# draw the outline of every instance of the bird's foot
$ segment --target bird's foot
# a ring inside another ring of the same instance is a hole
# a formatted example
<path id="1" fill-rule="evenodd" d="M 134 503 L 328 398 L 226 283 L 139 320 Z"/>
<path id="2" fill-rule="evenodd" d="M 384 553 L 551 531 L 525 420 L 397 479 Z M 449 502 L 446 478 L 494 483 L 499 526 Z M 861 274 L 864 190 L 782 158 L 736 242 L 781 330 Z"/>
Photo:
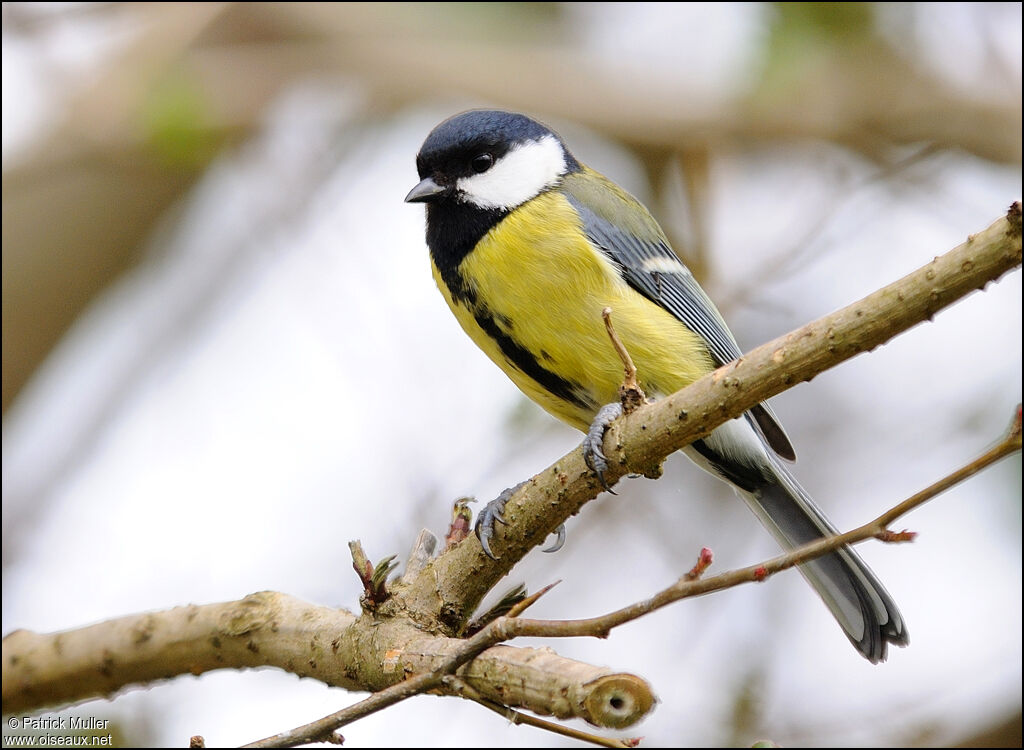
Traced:
<path id="1" fill-rule="evenodd" d="M 505 524 L 504 511 L 505 506 L 512 495 L 523 483 L 514 486 L 501 492 L 498 497 L 488 503 L 479 513 L 474 527 L 484 552 L 492 559 L 497 559 L 490 546 L 490 542 L 494 535 L 496 523 Z"/>
<path id="2" fill-rule="evenodd" d="M 506 505 L 511 496 L 526 482 L 521 482 L 515 486 L 502 491 L 499 496 L 487 504 L 478 515 L 475 526 L 475 530 L 485 554 L 492 559 L 497 559 L 491 548 L 490 543 L 494 536 L 496 523 L 505 524 L 504 511 Z M 547 553 L 557 552 L 563 546 L 566 538 L 565 524 L 560 524 L 556 530 L 557 538 L 552 545 L 542 550 Z"/>
<path id="3" fill-rule="evenodd" d="M 604 472 L 610 467 L 603 451 L 603 443 L 605 432 L 614 420 L 622 415 L 623 409 L 621 403 L 615 402 L 603 406 L 596 415 L 582 443 L 583 455 L 586 464 L 596 474 L 599 481 L 604 489 L 615 494 L 605 479 Z"/>

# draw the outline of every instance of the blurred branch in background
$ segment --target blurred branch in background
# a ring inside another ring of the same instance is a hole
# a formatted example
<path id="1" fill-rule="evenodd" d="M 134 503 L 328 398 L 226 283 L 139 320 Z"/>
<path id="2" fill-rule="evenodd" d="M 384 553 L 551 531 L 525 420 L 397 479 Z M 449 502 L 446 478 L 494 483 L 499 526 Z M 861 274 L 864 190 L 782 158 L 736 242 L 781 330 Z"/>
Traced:
<path id="1" fill-rule="evenodd" d="M 914 50 L 915 15 L 929 12 L 923 7 L 884 10 L 872 4 L 778 4 L 761 8 L 768 18 L 764 47 L 745 87 L 708 92 L 679 70 L 633 69 L 628 60 L 588 50 L 575 32 L 566 8 L 556 4 L 344 4 L 315 3 L 107 4 L 43 11 L 16 3 L 3 5 L 4 35 L 42 45 L 71 12 L 113 27 L 131 29 L 130 37 L 66 92 L 54 120 L 23 152 L 3 161 L 3 407 L 5 411 L 55 341 L 96 293 L 139 258 L 140 249 L 158 221 L 220 151 L 249 135 L 269 102 L 286 87 L 308 76 L 329 75 L 360 84 L 367 110 L 379 112 L 439 96 L 460 96 L 552 117 L 570 118 L 620 140 L 635 150 L 654 173 L 676 152 L 691 167 L 731 144 L 761 140 L 821 140 L 840 144 L 884 165 L 899 157 L 898 146 L 926 143 L 935 148 L 961 150 L 1001 164 L 1021 161 L 1021 90 L 998 51 L 976 75 L 990 85 L 963 87 L 920 65 Z M 978 7 L 979 24 L 997 11 Z"/>
<path id="2" fill-rule="evenodd" d="M 449 348 L 458 337 L 425 269 L 421 216 L 402 212 L 400 200 L 414 179 L 413 156 L 423 135 L 443 116 L 472 105 L 521 109 L 565 131 L 588 127 L 614 170 L 584 154 L 588 133 L 571 134 L 578 156 L 618 179 L 647 203 L 746 344 L 753 344 L 919 266 L 1018 197 L 1021 158 L 1020 4 L 4 3 L 4 161 L 3 162 L 4 621 L 45 631 L 175 602 L 231 599 L 236 593 L 273 586 L 316 602 L 349 596 L 334 572 L 338 529 L 376 535 L 372 545 L 404 545 L 441 507 L 567 449 L 569 439 L 529 404 L 513 409 L 501 386 Z M 684 736 L 714 746 L 732 735 L 689 735 L 741 679 L 765 685 L 735 706 L 736 743 L 744 723 L 805 744 L 855 736 L 868 744 L 941 744 L 980 731 L 1013 712 L 1012 737 L 1019 746 L 1019 458 L 971 484 L 976 512 L 923 531 L 913 559 L 890 568 L 927 629 L 881 673 L 849 671 L 831 652 L 812 649 L 816 626 L 778 579 L 768 596 L 752 586 L 740 608 L 701 610 L 699 601 L 656 634 L 617 644 L 654 671 L 708 668 L 707 683 L 674 685 L 679 713 L 660 711 L 644 729 L 664 745 Z M 803 423 L 801 473 L 841 512 L 899 491 L 909 467 L 946 469 L 996 401 L 1019 400 L 1019 274 L 943 314 L 959 324 L 924 326 L 881 351 L 838 369 L 786 401 L 787 422 Z M 745 563 L 756 542 L 699 476 L 665 492 L 670 482 L 631 482 L 628 503 L 595 501 L 569 536 L 574 548 L 519 571 L 531 580 L 557 569 L 578 598 L 563 596 L 582 613 L 619 581 L 617 551 L 628 550 L 632 569 L 655 572 L 678 562 L 679 547 L 716 535 L 719 560 Z M 190 731 L 208 707 L 225 716 L 236 699 L 254 714 L 287 712 L 276 683 L 246 679 L 218 693 L 220 676 L 116 701 L 120 714 L 158 717 L 169 737 L 185 736 L 165 706 L 176 704 Z M 432 707 L 408 724 L 416 730 L 439 720 L 447 739 L 469 730 Z M 951 557 L 950 546 L 970 535 L 980 579 Z M 722 647 L 736 653 L 736 665 L 712 663 Z M 337 697 L 288 693 L 296 705 Z M 267 684 L 269 712 L 249 692 Z M 978 640 L 978 623 L 1000 624 Z"/>

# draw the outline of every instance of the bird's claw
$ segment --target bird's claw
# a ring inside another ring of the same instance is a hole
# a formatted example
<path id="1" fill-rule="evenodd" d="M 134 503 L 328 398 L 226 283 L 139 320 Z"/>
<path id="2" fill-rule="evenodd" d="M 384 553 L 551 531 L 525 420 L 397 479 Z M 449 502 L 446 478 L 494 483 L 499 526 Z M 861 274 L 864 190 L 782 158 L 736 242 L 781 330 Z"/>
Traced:
<path id="1" fill-rule="evenodd" d="M 543 549 L 542 552 L 547 553 L 553 553 L 558 551 L 563 547 L 566 540 L 566 531 L 564 523 L 559 525 L 555 532 L 557 535 L 555 542 L 550 546 Z"/>
<path id="2" fill-rule="evenodd" d="M 475 526 L 475 531 L 485 554 L 493 560 L 498 559 L 489 545 L 495 534 L 495 523 L 507 524 L 503 514 L 505 506 L 510 498 L 524 483 L 520 483 L 514 487 L 505 489 L 499 496 L 487 504 L 478 515 Z M 557 537 L 553 544 L 541 551 L 548 553 L 556 552 L 562 548 L 566 540 L 566 529 L 563 523 L 555 531 Z"/>
<path id="3" fill-rule="evenodd" d="M 586 464 L 596 475 L 600 483 L 605 490 L 616 495 L 606 480 L 604 474 L 609 467 L 607 459 L 603 451 L 604 434 L 613 421 L 623 414 L 622 403 L 615 402 L 603 406 L 598 412 L 590 426 L 582 444 L 583 456 Z"/>
<path id="4" fill-rule="evenodd" d="M 610 467 L 603 450 L 604 435 L 610 424 L 624 412 L 620 402 L 606 404 L 598 412 L 590 426 L 582 444 L 583 456 L 586 464 L 596 475 L 602 487 L 607 491 L 616 494 L 607 482 L 605 472 Z M 495 534 L 495 523 L 505 524 L 504 509 L 509 499 L 524 483 L 520 483 L 514 487 L 505 489 L 500 495 L 485 506 L 478 515 L 474 528 L 484 553 L 493 560 L 497 559 L 490 546 Z M 563 523 L 556 530 L 557 537 L 554 543 L 542 551 L 550 553 L 558 551 L 564 545 L 566 538 L 566 531 Z"/>
<path id="5" fill-rule="evenodd" d="M 498 497 L 491 501 L 480 511 L 474 528 L 485 554 L 493 560 L 498 559 L 490 547 L 490 542 L 494 535 L 494 530 L 495 523 L 505 524 L 506 521 L 503 514 L 505 506 L 512 495 L 521 487 L 523 482 L 514 487 L 508 488 L 501 492 Z"/>

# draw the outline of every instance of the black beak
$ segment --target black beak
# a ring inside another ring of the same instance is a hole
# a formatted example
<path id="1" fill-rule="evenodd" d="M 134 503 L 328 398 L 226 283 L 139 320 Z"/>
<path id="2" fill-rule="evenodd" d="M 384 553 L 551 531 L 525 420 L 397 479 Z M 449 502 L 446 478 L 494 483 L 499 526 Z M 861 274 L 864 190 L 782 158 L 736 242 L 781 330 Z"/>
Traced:
<path id="1" fill-rule="evenodd" d="M 405 198 L 405 202 L 429 202 L 446 192 L 447 188 L 437 184 L 432 178 L 427 177 L 414 187 Z"/>

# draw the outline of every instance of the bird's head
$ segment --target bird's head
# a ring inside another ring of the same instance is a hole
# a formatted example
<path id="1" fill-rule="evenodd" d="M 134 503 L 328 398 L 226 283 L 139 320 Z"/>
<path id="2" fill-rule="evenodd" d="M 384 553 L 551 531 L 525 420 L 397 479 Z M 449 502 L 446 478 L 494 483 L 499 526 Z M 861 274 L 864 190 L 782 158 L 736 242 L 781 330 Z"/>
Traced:
<path id="1" fill-rule="evenodd" d="M 417 156 L 417 168 L 421 181 L 405 198 L 406 202 L 440 203 L 450 201 L 468 204 L 487 210 L 509 211 L 531 199 L 558 182 L 566 173 L 579 169 L 579 164 L 568 151 L 560 137 L 544 125 L 522 114 L 490 110 L 473 110 L 453 116 L 441 123 L 428 135 Z"/>

